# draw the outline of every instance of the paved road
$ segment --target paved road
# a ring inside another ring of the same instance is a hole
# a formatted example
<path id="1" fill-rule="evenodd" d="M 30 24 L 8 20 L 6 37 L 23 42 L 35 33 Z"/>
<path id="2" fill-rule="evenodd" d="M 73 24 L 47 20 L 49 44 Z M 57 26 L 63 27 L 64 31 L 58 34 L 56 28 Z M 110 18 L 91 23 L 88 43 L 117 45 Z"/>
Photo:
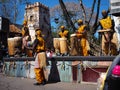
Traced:
<path id="1" fill-rule="evenodd" d="M 35 81 L 35 79 L 22 78 L 14 77 L 9 77 L 4 75 L 0 73 L 0 90 L 97 90 L 97 86 L 96 84 L 92 84 L 88 83 L 90 84 L 86 83 L 88 84 L 84 83 L 80 84 L 81 83 L 71 83 L 63 82 L 53 83 L 49 83 L 43 86 L 34 86 L 33 84 Z"/>

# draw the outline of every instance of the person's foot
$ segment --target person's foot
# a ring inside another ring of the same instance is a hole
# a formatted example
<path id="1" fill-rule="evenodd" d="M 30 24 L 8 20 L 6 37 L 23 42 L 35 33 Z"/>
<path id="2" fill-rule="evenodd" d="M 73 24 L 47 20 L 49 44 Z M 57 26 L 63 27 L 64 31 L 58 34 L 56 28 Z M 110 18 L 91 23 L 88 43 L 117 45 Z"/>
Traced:
<path id="1" fill-rule="evenodd" d="M 35 85 L 38 86 L 36 85 L 41 85 L 41 83 L 37 83 L 39 82 L 33 84 Z"/>
<path id="2" fill-rule="evenodd" d="M 39 82 L 33 84 L 37 86 L 41 85 L 45 85 L 46 83 L 47 82 L 37 83 Z"/>
<path id="3" fill-rule="evenodd" d="M 46 81 L 44 81 L 40 84 L 45 85 L 46 83 Z"/>

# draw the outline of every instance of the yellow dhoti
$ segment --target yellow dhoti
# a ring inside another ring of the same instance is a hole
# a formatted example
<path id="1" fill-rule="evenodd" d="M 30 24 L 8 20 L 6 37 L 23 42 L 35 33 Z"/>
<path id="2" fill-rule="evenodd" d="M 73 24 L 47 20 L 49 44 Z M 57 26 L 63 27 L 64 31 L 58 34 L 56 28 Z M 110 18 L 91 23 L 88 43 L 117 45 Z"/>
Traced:
<path id="1" fill-rule="evenodd" d="M 36 77 L 36 79 L 38 83 L 42 83 L 45 79 L 44 75 L 43 68 L 35 68 L 34 70 Z"/>
<path id="2" fill-rule="evenodd" d="M 88 56 L 88 52 L 90 49 L 89 44 L 86 38 L 81 38 L 80 42 L 81 50 L 81 55 L 86 56 Z"/>
<path id="3" fill-rule="evenodd" d="M 44 72 L 43 68 L 46 67 L 46 56 L 45 52 L 40 52 L 42 53 L 38 53 L 35 60 L 35 67 L 34 71 L 36 76 L 36 79 L 38 83 L 42 83 L 45 79 Z"/>

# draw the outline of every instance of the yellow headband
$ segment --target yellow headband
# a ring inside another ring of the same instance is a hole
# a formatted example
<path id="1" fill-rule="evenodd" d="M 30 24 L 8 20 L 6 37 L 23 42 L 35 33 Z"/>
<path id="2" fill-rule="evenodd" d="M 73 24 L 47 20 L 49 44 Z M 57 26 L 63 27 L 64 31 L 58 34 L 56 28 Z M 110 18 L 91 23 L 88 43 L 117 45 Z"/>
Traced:
<path id="1" fill-rule="evenodd" d="M 27 21 L 25 19 L 23 22 L 23 25 L 27 25 Z"/>
<path id="2" fill-rule="evenodd" d="M 81 23 L 82 23 L 84 22 L 80 19 L 76 22 Z"/>
<path id="3" fill-rule="evenodd" d="M 36 35 L 40 35 L 41 37 L 41 32 L 42 31 L 38 30 L 36 31 Z"/>
<path id="4" fill-rule="evenodd" d="M 60 28 L 62 29 L 66 27 L 62 26 Z"/>

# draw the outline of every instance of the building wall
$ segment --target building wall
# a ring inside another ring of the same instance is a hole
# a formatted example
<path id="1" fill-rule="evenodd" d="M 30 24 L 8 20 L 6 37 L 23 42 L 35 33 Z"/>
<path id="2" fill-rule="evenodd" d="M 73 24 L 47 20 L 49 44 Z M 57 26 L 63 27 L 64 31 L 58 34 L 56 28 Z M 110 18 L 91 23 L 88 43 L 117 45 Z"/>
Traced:
<path id="1" fill-rule="evenodd" d="M 92 68 L 91 70 L 90 68 L 86 68 L 86 70 L 82 72 L 82 80 L 83 82 L 97 82 L 97 81 L 100 76 L 99 76 L 99 73 L 97 73 L 97 72 L 106 73 L 107 70 L 108 68 L 108 67 L 105 67 L 103 68 L 103 67 L 99 67 L 99 68 Z M 94 72 L 93 70 L 95 70 Z M 96 70 L 97 72 L 95 72 Z M 93 70 L 92 69 L 93 69 Z"/>
<path id="2" fill-rule="evenodd" d="M 110 0 L 110 6 L 111 12 L 110 10 L 111 14 L 112 14 L 116 16 L 116 15 L 119 16 L 120 16 L 120 0 Z"/>

